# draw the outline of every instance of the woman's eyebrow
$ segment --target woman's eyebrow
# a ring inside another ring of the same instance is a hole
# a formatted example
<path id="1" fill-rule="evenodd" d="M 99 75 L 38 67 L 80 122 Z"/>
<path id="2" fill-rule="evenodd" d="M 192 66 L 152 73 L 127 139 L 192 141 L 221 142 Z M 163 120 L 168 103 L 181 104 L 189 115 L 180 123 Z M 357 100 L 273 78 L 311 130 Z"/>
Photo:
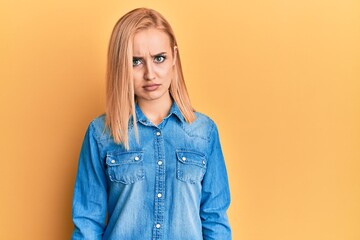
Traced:
<path id="1" fill-rule="evenodd" d="M 163 52 L 153 55 L 150 56 L 153 57 L 161 55 L 166 55 L 168 53 L 164 52 Z"/>
<path id="2" fill-rule="evenodd" d="M 168 53 L 166 52 L 162 52 L 152 55 L 149 56 L 153 57 L 161 55 L 165 55 Z M 143 59 L 143 57 L 137 56 L 133 56 L 134 59 Z"/>

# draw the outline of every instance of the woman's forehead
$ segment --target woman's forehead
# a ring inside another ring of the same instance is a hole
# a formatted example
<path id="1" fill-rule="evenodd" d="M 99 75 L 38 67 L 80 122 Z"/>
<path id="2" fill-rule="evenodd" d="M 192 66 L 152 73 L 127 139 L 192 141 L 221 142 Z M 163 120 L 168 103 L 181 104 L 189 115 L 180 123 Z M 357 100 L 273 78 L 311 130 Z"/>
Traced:
<path id="1" fill-rule="evenodd" d="M 142 30 L 136 33 L 133 40 L 133 54 L 135 55 L 139 55 L 147 54 L 154 55 L 158 54 L 162 52 L 167 52 L 171 51 L 170 40 L 169 35 L 164 32 L 155 28 L 150 28 L 148 29 Z"/>

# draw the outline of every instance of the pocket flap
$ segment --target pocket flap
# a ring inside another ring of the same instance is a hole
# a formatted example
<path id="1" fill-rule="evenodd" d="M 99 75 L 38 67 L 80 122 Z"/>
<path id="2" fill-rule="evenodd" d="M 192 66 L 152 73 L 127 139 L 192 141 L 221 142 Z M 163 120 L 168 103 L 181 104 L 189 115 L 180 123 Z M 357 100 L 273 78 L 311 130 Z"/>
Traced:
<path id="1" fill-rule="evenodd" d="M 177 150 L 176 153 L 178 161 L 179 161 L 185 164 L 190 164 L 199 166 L 205 168 L 206 166 L 206 161 L 205 156 L 201 153 L 193 151 L 185 150 Z"/>
<path id="2" fill-rule="evenodd" d="M 143 161 L 143 152 L 141 151 L 130 151 L 128 152 L 122 152 L 112 153 L 108 153 L 106 157 L 106 164 L 109 166 L 115 166 L 123 164 L 138 163 Z"/>

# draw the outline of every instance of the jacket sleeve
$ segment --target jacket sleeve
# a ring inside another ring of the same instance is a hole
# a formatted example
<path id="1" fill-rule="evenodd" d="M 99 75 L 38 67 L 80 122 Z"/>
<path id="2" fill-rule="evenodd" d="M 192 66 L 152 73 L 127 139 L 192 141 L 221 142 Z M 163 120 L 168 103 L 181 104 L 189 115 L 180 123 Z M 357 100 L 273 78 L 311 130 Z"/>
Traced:
<path id="1" fill-rule="evenodd" d="M 209 142 L 210 150 L 207 161 L 207 169 L 203 180 L 201 204 L 200 209 L 200 215 L 202 222 L 203 240 L 231 240 L 231 231 L 226 212 L 230 204 L 230 193 L 226 168 L 221 147 L 217 128 L 214 123 L 211 133 L 210 144 Z"/>
<path id="2" fill-rule="evenodd" d="M 88 128 L 83 142 L 80 154 L 74 192 L 72 210 L 73 222 L 75 227 L 72 236 L 72 240 L 101 240 L 105 227 L 107 204 L 107 184 L 104 166 L 101 160 L 97 141 L 95 135 L 94 127 L 90 124 L 89 128 Z"/>

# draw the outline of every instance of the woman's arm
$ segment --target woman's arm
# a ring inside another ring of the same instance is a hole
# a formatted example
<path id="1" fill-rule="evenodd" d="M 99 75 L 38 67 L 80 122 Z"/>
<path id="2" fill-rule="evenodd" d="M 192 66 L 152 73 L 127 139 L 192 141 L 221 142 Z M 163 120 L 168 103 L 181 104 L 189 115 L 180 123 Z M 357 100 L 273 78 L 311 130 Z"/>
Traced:
<path id="1" fill-rule="evenodd" d="M 210 146 L 210 153 L 207 160 L 207 169 L 203 180 L 202 191 L 202 196 L 200 214 L 202 222 L 203 236 L 204 240 L 231 240 L 231 231 L 226 212 L 230 203 L 230 194 L 227 173 L 221 147 L 217 128 L 214 123 L 211 135 Z"/>
<path id="2" fill-rule="evenodd" d="M 78 240 L 82 239 L 90 240 L 101 240 L 105 227 L 107 204 L 107 186 L 106 177 L 103 164 L 100 158 L 98 144 L 95 135 L 94 127 L 90 124 L 85 136 L 80 154 L 78 169 L 73 199 L 73 220 L 75 227 L 72 237 L 72 240 Z"/>

